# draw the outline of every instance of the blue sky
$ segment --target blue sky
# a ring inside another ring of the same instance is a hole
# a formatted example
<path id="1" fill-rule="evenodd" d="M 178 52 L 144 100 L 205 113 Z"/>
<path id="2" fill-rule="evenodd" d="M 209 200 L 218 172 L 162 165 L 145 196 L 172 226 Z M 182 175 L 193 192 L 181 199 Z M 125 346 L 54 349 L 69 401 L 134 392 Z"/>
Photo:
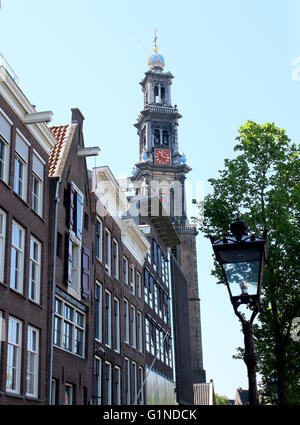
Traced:
<path id="1" fill-rule="evenodd" d="M 172 99 L 183 116 L 179 129 L 179 144 L 193 170 L 190 174 L 191 181 L 205 181 L 205 192 L 209 191 L 206 179 L 216 176 L 226 157 L 231 157 L 238 126 L 251 119 L 261 123 L 271 121 L 284 128 L 295 142 L 300 140 L 299 108 L 300 94 L 300 82 L 292 79 L 292 60 L 300 55 L 300 2 L 296 0 L 226 0 L 147 1 L 97 0 L 3 0 L 0 15 L 0 50 L 18 75 L 21 87 L 29 99 L 40 111 L 51 109 L 54 113 L 54 125 L 70 122 L 70 108 L 79 107 L 85 116 L 85 143 L 90 146 L 99 145 L 102 151 L 96 165 L 108 164 L 115 174 L 129 173 L 138 155 L 138 142 L 134 123 L 143 105 L 139 82 L 147 69 L 146 61 L 152 50 L 153 26 L 159 29 L 158 46 L 166 61 L 166 70 L 170 70 L 175 76 L 172 88 Z M 247 387 L 246 369 L 243 362 L 231 359 L 236 346 L 244 344 L 239 323 L 232 310 L 225 288 L 216 285 L 210 274 L 212 263 L 210 244 L 199 234 L 198 245 L 199 286 L 201 300 L 204 361 L 208 379 L 213 378 L 217 392 L 233 398 L 237 387 Z"/>

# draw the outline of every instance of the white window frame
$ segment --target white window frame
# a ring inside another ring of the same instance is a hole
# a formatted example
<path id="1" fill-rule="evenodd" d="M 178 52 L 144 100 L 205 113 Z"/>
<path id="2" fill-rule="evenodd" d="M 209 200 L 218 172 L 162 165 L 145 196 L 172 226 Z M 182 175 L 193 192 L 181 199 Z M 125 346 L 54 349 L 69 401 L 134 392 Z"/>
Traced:
<path id="1" fill-rule="evenodd" d="M 131 337 L 132 347 L 136 349 L 137 343 L 137 336 L 136 317 L 136 307 L 132 305 L 131 304 L 130 310 L 131 328 Z"/>
<path id="2" fill-rule="evenodd" d="M 126 356 L 125 359 L 125 381 L 125 403 L 126 405 L 130 405 L 131 399 L 131 379 L 130 366 L 130 362 L 128 358 Z M 126 386 L 128 383 L 127 392 L 126 391 Z M 128 382 L 127 380 L 128 378 Z"/>
<path id="3" fill-rule="evenodd" d="M 136 291 L 135 284 L 135 269 L 134 265 L 131 264 L 130 267 L 130 290 L 132 295 L 135 295 Z"/>
<path id="4" fill-rule="evenodd" d="M 103 260 L 103 223 L 101 219 L 97 216 L 96 221 L 100 225 L 100 229 L 99 240 L 96 232 L 96 246 L 98 243 L 99 247 L 99 256 L 96 255 L 97 261 L 98 259 L 101 263 Z M 97 253 L 97 248 L 96 251 Z"/>
<path id="5" fill-rule="evenodd" d="M 111 233 L 108 228 L 105 228 L 104 236 L 105 246 L 105 254 L 104 252 L 105 258 L 105 270 L 110 276 L 111 274 Z M 108 241 L 108 248 L 107 250 L 106 243 L 106 238 L 107 234 L 109 236 Z"/>
<path id="6" fill-rule="evenodd" d="M 114 402 L 114 405 L 121 405 L 121 371 L 120 367 L 116 366 L 115 367 L 114 386 L 114 395 L 116 395 Z"/>
<path id="7" fill-rule="evenodd" d="M 40 242 L 35 238 L 31 235 L 30 240 L 30 257 L 29 284 L 29 298 L 33 301 L 39 304 L 40 303 L 41 281 L 41 266 L 42 250 L 42 246 Z M 36 259 L 31 256 L 31 245 L 32 243 L 36 244 L 38 248 L 37 249 L 37 254 L 38 258 Z M 36 271 L 36 281 L 33 283 L 32 272 L 32 267 L 35 266 L 37 270 Z M 33 284 L 35 285 L 35 297 L 32 297 L 31 294 L 33 286 Z"/>
<path id="8" fill-rule="evenodd" d="M 139 384 L 140 382 L 139 389 L 139 404 L 142 405 L 144 404 L 144 389 L 143 385 L 144 379 L 144 369 L 141 367 L 139 367 Z"/>
<path id="9" fill-rule="evenodd" d="M 27 202 L 28 190 L 28 168 L 29 156 L 30 144 L 21 133 L 18 129 L 16 138 L 20 137 L 21 141 L 26 145 L 27 145 L 28 150 L 27 154 L 27 158 L 24 158 L 21 153 L 17 151 L 17 145 L 16 147 L 14 158 L 14 184 L 13 188 L 15 193 L 19 196 L 26 202 Z M 16 182 L 15 168 L 16 158 L 21 163 L 23 167 L 22 186 L 22 194 L 19 194 L 16 190 L 15 184 Z M 17 144 L 17 140 L 16 143 Z"/>
<path id="10" fill-rule="evenodd" d="M 10 287 L 14 290 L 20 293 L 23 293 L 24 268 L 24 258 L 25 236 L 25 229 L 19 225 L 16 221 L 12 221 L 12 236 L 13 234 L 13 227 L 15 226 L 21 233 L 21 243 L 19 247 L 15 245 L 14 244 L 13 240 L 12 238 L 11 249 L 11 253 L 10 276 Z M 20 264 L 15 265 L 14 272 L 15 273 L 17 269 L 18 271 L 18 279 L 16 283 L 16 286 L 12 286 L 12 266 L 13 268 L 12 260 L 13 256 L 12 254 L 13 250 L 16 250 L 18 254 L 19 259 L 18 263 Z"/>
<path id="11" fill-rule="evenodd" d="M 158 285 L 156 281 L 154 281 L 154 305 L 155 313 L 158 314 Z"/>
<path id="12" fill-rule="evenodd" d="M 74 404 L 74 388 L 73 384 L 67 383 L 67 382 L 65 383 L 64 394 L 65 394 L 64 405 L 72 405 Z M 69 389 L 70 393 L 70 397 L 71 403 L 68 403 L 66 404 L 67 388 Z"/>
<path id="13" fill-rule="evenodd" d="M 124 339 L 125 343 L 129 344 L 130 334 L 129 317 L 130 312 L 129 305 L 129 301 L 126 299 L 124 299 L 124 305 L 123 303 L 124 309 Z M 125 315 L 125 311 L 127 312 L 126 317 Z M 125 307 L 126 306 L 128 307 Z"/>
<path id="14" fill-rule="evenodd" d="M 35 150 L 33 151 L 32 170 L 32 209 L 41 217 L 43 217 L 43 211 L 44 189 L 44 174 L 45 162 Z M 35 194 L 33 190 L 34 186 L 34 179 L 36 179 L 38 184 L 38 194 Z M 35 197 L 37 200 L 37 209 L 34 208 L 34 201 Z M 35 163 L 39 163 L 39 167 L 35 168 Z"/>
<path id="15" fill-rule="evenodd" d="M 137 271 L 136 280 L 137 294 L 139 298 L 142 298 L 142 281 L 141 274 L 138 272 Z"/>
<path id="16" fill-rule="evenodd" d="M 72 354 L 81 358 L 85 358 L 85 351 L 86 329 L 86 314 L 82 311 L 78 309 L 73 305 L 67 302 L 60 297 L 56 296 L 56 301 L 59 301 L 61 304 L 61 313 L 56 312 L 56 302 L 55 303 L 55 318 L 60 320 L 60 329 L 58 330 L 60 335 L 59 344 L 54 343 L 55 347 Z M 71 351 L 64 347 L 64 325 L 65 323 L 71 326 L 71 340 L 72 338 Z M 75 339 L 76 333 L 76 329 L 83 332 L 82 351 L 82 355 L 77 353 L 76 354 Z M 65 317 L 65 306 L 69 307 L 69 308 L 73 309 L 73 316 L 72 320 Z M 76 313 L 79 313 L 83 318 L 83 326 L 76 323 Z M 56 327 L 54 327 L 54 332 L 56 331 Z"/>
<path id="17" fill-rule="evenodd" d="M 114 345 L 114 350 L 119 353 L 120 353 L 120 302 L 118 298 L 116 297 L 114 297 L 114 344 L 115 346 L 115 340 L 117 344 L 116 348 Z M 116 302 L 118 306 L 117 310 L 117 314 L 116 315 L 115 308 L 115 302 Z"/>
<path id="18" fill-rule="evenodd" d="M 40 334 L 39 330 L 31 326 L 28 326 L 27 352 L 27 387 L 26 396 L 37 398 L 38 397 L 39 377 L 39 334 Z M 33 393 L 29 392 L 29 386 L 30 374 L 33 375 Z M 29 372 L 30 357 L 33 357 L 33 371 Z M 32 347 L 33 337 L 35 333 L 35 341 L 36 347 Z"/>
<path id="19" fill-rule="evenodd" d="M 118 241 L 114 238 L 113 239 L 113 274 L 116 279 L 119 280 L 119 245 Z M 115 250 L 116 247 L 116 252 Z"/>
<path id="20" fill-rule="evenodd" d="M 102 343 L 103 339 L 103 287 L 101 283 L 97 281 L 96 282 L 96 288 L 98 287 L 100 290 L 100 296 L 99 301 L 97 298 L 95 302 L 95 307 L 96 309 L 99 308 L 98 313 L 98 330 L 99 334 L 97 336 L 95 328 L 95 339 L 101 343 Z M 95 291 L 95 295 L 96 297 L 96 293 Z"/>
<path id="21" fill-rule="evenodd" d="M 128 260 L 124 255 L 123 257 L 122 265 L 123 273 L 123 283 L 127 285 L 128 285 L 129 281 L 129 264 Z M 125 271 L 124 268 L 124 262 L 126 264 Z"/>
<path id="22" fill-rule="evenodd" d="M 6 233 L 6 213 L 2 210 L 0 208 L 0 218 L 2 225 L 0 228 L 0 282 L 4 283 L 4 263 L 5 259 Z"/>
<path id="23" fill-rule="evenodd" d="M 137 314 L 138 320 L 137 318 L 138 328 L 138 347 L 137 347 L 140 353 L 143 353 L 143 317 L 142 312 L 138 310 L 138 316 Z"/>
<path id="24" fill-rule="evenodd" d="M 107 405 L 111 405 L 112 403 L 112 365 L 110 362 L 106 361 L 105 362 L 105 374 L 104 379 L 106 380 L 108 381 L 107 386 L 108 391 L 105 391 Z M 107 380 L 106 375 L 106 369 L 107 365 L 109 369 L 109 379 Z M 106 390 L 106 385 L 104 387 Z"/>
<path id="25" fill-rule="evenodd" d="M 22 322 L 19 320 L 9 315 L 8 333 L 7 356 L 7 366 L 6 391 L 16 394 L 20 394 L 21 378 L 21 370 L 22 348 Z M 11 370 L 15 369 L 16 380 L 14 388 L 9 388 L 8 383 L 8 378 L 10 375 L 9 370 L 13 371 Z M 13 330 L 11 327 L 13 323 L 17 326 L 17 334 L 15 340 L 12 339 L 13 335 Z M 13 359 L 12 364 L 9 364 L 10 354 L 9 356 L 10 347 L 13 352 Z"/>
<path id="26" fill-rule="evenodd" d="M 33 172 L 32 173 L 32 208 L 38 215 L 42 217 L 43 215 L 43 183 L 41 179 Z M 33 188 L 37 187 L 37 193 L 35 193 L 33 189 L 35 189 Z M 37 208 L 34 207 L 35 203 L 35 199 L 37 202 Z M 35 184 L 34 180 L 35 181 L 37 182 Z"/>
<path id="27" fill-rule="evenodd" d="M 93 404 L 97 405 L 101 405 L 102 403 L 102 361 L 101 357 L 95 356 L 94 361 L 94 376 L 95 388 L 97 392 L 97 396 L 95 393 L 94 396 L 94 400 Z M 98 368 L 98 375 L 96 375 L 96 372 Z M 97 361 L 98 363 L 99 369 L 97 366 Z M 96 380 L 97 377 L 97 382 Z"/>
<path id="28" fill-rule="evenodd" d="M 108 332 L 105 331 L 105 345 L 110 348 L 112 348 L 112 295 L 110 291 L 106 289 L 105 292 L 105 329 L 107 328 Z M 109 297 L 109 304 L 107 309 L 106 302 L 106 295 L 110 296 Z M 106 338 L 108 339 L 106 342 Z"/>
<path id="29" fill-rule="evenodd" d="M 3 119 L 10 128 L 9 141 L 8 139 L 1 130 L 1 127 L 0 130 L 0 140 L 2 141 L 4 148 L 4 153 L 2 162 L 3 166 L 3 171 L 2 178 L 0 175 L 0 179 L 6 183 L 7 185 L 9 181 L 9 171 L 10 147 L 12 127 L 13 123 L 12 122 L 7 116 L 1 108 L 0 109 L 0 117 L 1 121 Z"/>
<path id="30" fill-rule="evenodd" d="M 138 392 L 137 385 L 137 366 L 136 362 L 132 361 L 132 379 L 133 387 L 132 389 L 133 393 L 132 392 L 133 400 L 133 405 L 137 405 L 137 396 Z"/>
<path id="31" fill-rule="evenodd" d="M 150 353 L 150 322 L 148 318 L 145 318 L 145 328 L 146 344 L 146 351 Z"/>

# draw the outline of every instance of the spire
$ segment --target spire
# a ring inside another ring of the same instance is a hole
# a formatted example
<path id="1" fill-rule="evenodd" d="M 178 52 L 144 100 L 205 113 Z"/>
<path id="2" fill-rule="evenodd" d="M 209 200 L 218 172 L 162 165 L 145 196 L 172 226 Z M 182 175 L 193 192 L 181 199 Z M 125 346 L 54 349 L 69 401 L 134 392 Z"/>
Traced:
<path id="1" fill-rule="evenodd" d="M 157 53 L 158 52 L 157 41 L 158 37 L 157 36 L 158 31 L 156 27 L 154 27 L 154 33 L 153 48 L 154 53 Z"/>
<path id="2" fill-rule="evenodd" d="M 153 49 L 153 53 L 148 59 L 148 67 L 152 70 L 160 72 L 162 71 L 165 65 L 165 61 L 162 55 L 158 53 L 157 38 L 158 40 L 157 33 L 158 32 L 157 28 L 154 28 L 154 32 Z"/>

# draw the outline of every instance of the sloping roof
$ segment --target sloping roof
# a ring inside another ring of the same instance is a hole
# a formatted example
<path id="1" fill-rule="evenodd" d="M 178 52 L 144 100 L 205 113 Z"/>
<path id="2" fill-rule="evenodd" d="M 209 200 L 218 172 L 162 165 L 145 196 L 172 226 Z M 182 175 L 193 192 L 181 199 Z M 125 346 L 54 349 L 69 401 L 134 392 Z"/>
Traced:
<path id="1" fill-rule="evenodd" d="M 249 394 L 248 390 L 244 390 L 240 388 L 239 389 L 238 387 L 237 392 L 239 396 L 240 401 L 242 405 L 248 405 L 249 403 Z"/>
<path id="2" fill-rule="evenodd" d="M 48 160 L 49 168 L 49 177 L 53 177 L 60 176 L 62 173 L 66 159 L 67 158 L 71 143 L 76 128 L 76 124 L 71 124 L 69 125 L 63 125 L 51 127 L 49 128 L 57 142 L 56 143 L 51 150 L 50 155 Z"/>

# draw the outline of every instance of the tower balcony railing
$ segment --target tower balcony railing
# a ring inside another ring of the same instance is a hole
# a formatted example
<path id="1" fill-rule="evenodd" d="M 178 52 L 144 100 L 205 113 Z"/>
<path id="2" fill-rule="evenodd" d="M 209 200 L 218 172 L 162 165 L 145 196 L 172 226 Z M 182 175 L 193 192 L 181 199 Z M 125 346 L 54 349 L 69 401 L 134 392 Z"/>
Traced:
<path id="1" fill-rule="evenodd" d="M 177 109 L 170 107 L 163 106 L 157 105 L 156 106 L 150 105 L 146 105 L 144 109 L 146 110 L 150 110 L 152 112 L 156 112 L 161 113 L 161 112 L 173 114 L 178 112 Z"/>
<path id="2" fill-rule="evenodd" d="M 190 225 L 188 225 L 176 224 L 176 231 L 188 233 L 194 233 L 192 234 L 198 233 L 196 226 Z"/>

